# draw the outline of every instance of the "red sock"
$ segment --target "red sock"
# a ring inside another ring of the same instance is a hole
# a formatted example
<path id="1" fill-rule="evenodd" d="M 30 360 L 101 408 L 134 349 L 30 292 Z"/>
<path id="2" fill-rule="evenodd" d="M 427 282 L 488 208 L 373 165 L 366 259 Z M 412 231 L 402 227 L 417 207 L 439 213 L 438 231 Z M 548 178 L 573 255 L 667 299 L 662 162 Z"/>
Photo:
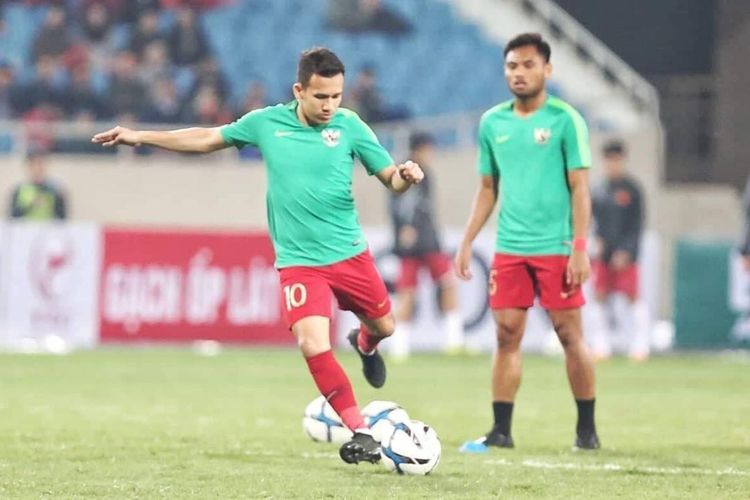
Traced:
<path id="1" fill-rule="evenodd" d="M 309 370 L 320 392 L 328 401 L 347 427 L 352 430 L 366 427 L 354 395 L 351 384 L 346 374 L 334 356 L 333 351 L 329 350 L 306 359 Z"/>
<path id="2" fill-rule="evenodd" d="M 378 344 L 385 337 L 374 336 L 363 323 L 360 327 L 360 331 L 357 340 L 358 347 L 360 351 L 364 354 L 370 354 L 374 352 Z"/>

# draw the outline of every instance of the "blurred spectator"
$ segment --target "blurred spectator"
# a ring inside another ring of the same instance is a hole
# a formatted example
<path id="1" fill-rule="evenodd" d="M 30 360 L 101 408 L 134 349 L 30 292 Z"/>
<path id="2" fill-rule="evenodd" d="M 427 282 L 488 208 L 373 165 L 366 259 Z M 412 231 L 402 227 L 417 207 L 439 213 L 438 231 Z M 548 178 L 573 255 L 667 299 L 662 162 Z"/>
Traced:
<path id="1" fill-rule="evenodd" d="M 71 39 L 66 24 L 66 14 L 64 8 L 53 4 L 48 10 L 43 24 L 36 36 L 33 42 L 32 49 L 32 59 L 35 63 L 43 56 L 47 56 L 60 57 L 69 47 L 71 43 Z"/>
<path id="2" fill-rule="evenodd" d="M 194 10 L 206 10 L 230 3 L 236 0 L 161 0 L 161 3 L 164 8 L 173 8 L 181 6 L 188 7 Z"/>
<path id="3" fill-rule="evenodd" d="M 214 88 L 222 101 L 226 101 L 229 87 L 219 67 L 217 60 L 212 57 L 205 57 L 199 64 L 197 69 L 195 81 L 190 93 L 191 96 L 194 96 L 200 88 L 207 85 Z"/>
<path id="4" fill-rule="evenodd" d="M 6 120 L 14 117 L 19 114 L 20 101 L 21 93 L 15 79 L 15 74 L 11 65 L 4 61 L 0 61 L 0 120 Z"/>
<path id="5" fill-rule="evenodd" d="M 223 104 L 214 87 L 206 85 L 198 89 L 198 90 L 190 105 L 190 108 L 184 116 L 184 122 L 194 122 L 206 125 L 219 125 L 231 122 L 235 118 L 232 114 Z"/>
<path id="6" fill-rule="evenodd" d="M 19 112 L 24 115 L 41 106 L 52 108 L 60 116 L 65 98 L 63 91 L 64 71 L 53 56 L 47 55 L 41 55 L 37 62 L 35 75 L 33 80 L 19 87 L 17 103 Z"/>
<path id="7" fill-rule="evenodd" d="M 350 93 L 350 97 L 352 101 L 352 107 L 355 109 L 365 122 L 375 122 L 382 121 L 385 114 L 385 110 L 377 86 L 376 76 L 373 68 L 366 67 L 361 70 L 356 78 L 354 87 Z"/>
<path id="8" fill-rule="evenodd" d="M 104 118 L 106 114 L 103 108 L 103 104 L 91 85 L 91 76 L 87 65 L 79 65 L 72 71 L 70 87 L 66 91 L 67 95 L 65 101 L 65 109 L 67 117 L 80 121 L 94 121 Z"/>
<path id="9" fill-rule="evenodd" d="M 181 123 L 185 122 L 185 118 L 183 114 L 183 105 L 178 97 L 175 83 L 173 78 L 165 75 L 157 79 L 151 88 L 147 104 L 144 108 L 140 116 L 140 120 L 147 123 Z"/>
<path id="10" fill-rule="evenodd" d="M 241 116 L 253 110 L 262 108 L 268 105 L 266 94 L 266 89 L 262 82 L 256 80 L 251 82 L 245 95 L 239 110 L 238 115 Z"/>
<path id="11" fill-rule="evenodd" d="M 410 159 L 418 163 L 426 173 L 422 182 L 413 186 L 400 196 L 390 192 L 389 203 L 390 215 L 394 236 L 394 254 L 400 258 L 400 274 L 396 285 L 397 291 L 396 330 L 390 342 L 390 354 L 396 358 L 405 359 L 410 353 L 409 343 L 413 330 L 413 321 L 417 307 L 417 288 L 420 269 L 428 270 L 439 295 L 439 309 L 443 317 L 442 333 L 446 352 L 459 352 L 464 346 L 463 322 L 458 309 L 457 283 L 452 270 L 451 258 L 442 249 L 435 214 L 433 172 L 431 166 L 435 157 L 434 139 L 430 134 L 416 133 L 410 137 Z"/>
<path id="12" fill-rule="evenodd" d="M 92 3 L 85 7 L 82 23 L 83 41 L 87 50 L 87 57 L 90 70 L 95 73 L 105 73 L 110 64 L 112 57 L 116 50 L 113 34 L 113 29 L 114 22 L 111 14 L 112 10 L 107 10 L 103 3 Z"/>
<path id="13" fill-rule="evenodd" d="M 597 255 L 592 267 L 594 277 L 595 299 L 589 306 L 592 322 L 592 345 L 595 356 L 601 359 L 609 357 L 612 351 L 607 310 L 611 305 L 611 299 L 619 292 L 627 298 L 628 307 L 620 325 L 620 331 L 627 335 L 629 356 L 635 361 L 644 361 L 648 358 L 650 349 L 649 336 L 649 310 L 639 293 L 639 273 L 638 260 L 644 213 L 641 189 L 635 179 L 626 173 L 626 152 L 624 144 L 619 141 L 610 141 L 603 147 L 606 182 L 593 196 L 593 213 L 596 224 Z"/>
<path id="14" fill-rule="evenodd" d="M 407 21 L 387 7 L 381 4 L 380 0 L 329 0 L 328 19 L 331 27 L 342 31 L 353 32 L 378 31 L 390 34 L 406 34 L 413 28 Z"/>
<path id="15" fill-rule="evenodd" d="M 121 2 L 121 4 L 118 10 L 118 20 L 127 23 L 138 23 L 142 16 L 146 12 L 157 12 L 160 8 L 160 4 L 159 0 L 113 0 Z"/>
<path id="16" fill-rule="evenodd" d="M 162 77 L 173 74 L 173 69 L 169 57 L 166 43 L 160 40 L 156 40 L 147 45 L 144 51 L 141 63 L 138 69 L 138 75 L 143 85 L 150 88 L 158 80 Z"/>
<path id="17" fill-rule="evenodd" d="M 6 26 L 4 16 L 4 10 L 6 3 L 7 5 L 7 0 L 0 0 L 0 34 L 4 32 Z"/>
<path id="18" fill-rule="evenodd" d="M 159 22 L 158 11 L 149 8 L 141 13 L 136 27 L 131 37 L 129 48 L 141 61 L 146 47 L 157 41 L 165 42 L 164 36 L 159 30 Z"/>
<path id="19" fill-rule="evenodd" d="M 10 202 L 9 217 L 17 219 L 42 220 L 63 219 L 67 218 L 67 208 L 66 197 L 62 190 L 47 178 L 46 159 L 42 153 L 31 153 L 27 156 L 26 163 L 28 179 L 22 182 L 13 190 Z"/>
<path id="20" fill-rule="evenodd" d="M 388 106 L 384 103 L 377 86 L 377 80 L 375 72 L 373 68 L 366 66 L 359 73 L 355 81 L 354 87 L 349 95 L 350 106 L 355 109 L 364 121 L 374 123 L 392 120 L 404 119 L 408 117 L 410 113 L 405 109 L 400 107 Z"/>
<path id="21" fill-rule="evenodd" d="M 745 219 L 744 232 L 740 248 L 740 252 L 744 259 L 745 269 L 750 273 L 750 176 L 748 179 L 743 198 L 743 203 Z"/>
<path id="22" fill-rule="evenodd" d="M 42 102 L 22 116 L 27 143 L 33 148 L 45 151 L 50 151 L 55 147 L 56 141 L 53 123 L 63 118 L 60 107 L 55 106 L 47 102 Z"/>
<path id="23" fill-rule="evenodd" d="M 143 106 L 143 101 L 146 94 L 146 90 L 139 79 L 136 71 L 137 67 L 137 63 L 135 55 L 129 51 L 121 51 L 116 57 L 114 64 L 114 69 L 109 89 L 109 105 L 115 116 L 126 114 L 136 117 Z"/>
<path id="24" fill-rule="evenodd" d="M 81 30 L 85 40 L 91 43 L 100 43 L 106 40 L 110 33 L 113 25 L 112 20 L 104 4 L 98 2 L 89 4 L 85 9 L 81 26 Z"/>
<path id="25" fill-rule="evenodd" d="M 172 61 L 178 65 L 189 65 L 196 64 L 208 54 L 208 47 L 205 35 L 197 21 L 194 11 L 188 7 L 182 7 L 177 10 L 176 22 L 168 37 L 169 50 Z"/>

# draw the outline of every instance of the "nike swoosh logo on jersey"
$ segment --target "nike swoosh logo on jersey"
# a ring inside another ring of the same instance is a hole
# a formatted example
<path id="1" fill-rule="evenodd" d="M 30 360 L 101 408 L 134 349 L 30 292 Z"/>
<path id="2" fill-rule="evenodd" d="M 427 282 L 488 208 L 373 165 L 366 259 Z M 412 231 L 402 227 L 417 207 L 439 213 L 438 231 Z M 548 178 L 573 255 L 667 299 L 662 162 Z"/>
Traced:
<path id="1" fill-rule="evenodd" d="M 496 136 L 496 142 L 498 143 L 502 143 L 506 142 L 510 139 L 510 135 L 498 135 L 500 136 Z"/>
<path id="2" fill-rule="evenodd" d="M 291 131 L 276 130 L 274 135 L 277 137 L 285 137 L 290 136 L 295 132 Z"/>

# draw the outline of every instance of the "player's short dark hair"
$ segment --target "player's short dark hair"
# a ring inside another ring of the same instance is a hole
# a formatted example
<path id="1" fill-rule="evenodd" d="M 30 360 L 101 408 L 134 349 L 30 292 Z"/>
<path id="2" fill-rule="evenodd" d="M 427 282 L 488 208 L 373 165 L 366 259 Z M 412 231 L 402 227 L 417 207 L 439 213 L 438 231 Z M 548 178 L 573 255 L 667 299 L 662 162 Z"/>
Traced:
<path id="1" fill-rule="evenodd" d="M 504 57 L 506 57 L 509 52 L 515 49 L 526 46 L 535 46 L 537 50 L 543 57 L 545 62 L 549 62 L 551 58 L 551 48 L 548 42 L 544 40 L 541 34 L 537 33 L 523 33 L 510 40 L 506 45 L 504 49 Z"/>
<path id="2" fill-rule="evenodd" d="M 415 132 L 410 136 L 409 141 L 409 147 L 412 152 L 424 146 L 433 145 L 435 144 L 435 139 L 431 134 L 424 132 Z"/>
<path id="3" fill-rule="evenodd" d="M 611 140 L 604 144 L 602 151 L 605 157 L 616 156 L 625 156 L 627 151 L 624 143 L 620 140 L 614 139 L 616 140 Z"/>
<path id="4" fill-rule="evenodd" d="M 313 75 L 316 74 L 326 78 L 331 77 L 341 74 L 345 74 L 345 69 L 344 65 L 337 55 L 328 49 L 321 47 L 315 47 L 305 51 L 301 54 L 298 66 L 297 81 L 304 87 L 308 85 Z"/>

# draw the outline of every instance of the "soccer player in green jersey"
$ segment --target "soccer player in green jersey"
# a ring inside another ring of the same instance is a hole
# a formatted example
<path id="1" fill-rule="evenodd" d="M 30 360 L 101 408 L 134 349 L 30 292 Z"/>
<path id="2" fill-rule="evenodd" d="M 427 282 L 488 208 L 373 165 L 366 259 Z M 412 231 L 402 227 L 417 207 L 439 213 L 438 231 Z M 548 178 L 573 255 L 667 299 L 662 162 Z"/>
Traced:
<path id="1" fill-rule="evenodd" d="M 580 114 L 568 103 L 547 94 L 545 84 L 551 73 L 550 46 L 537 34 L 521 34 L 505 46 L 505 78 L 514 98 L 487 111 L 480 122 L 478 168 L 481 180 L 454 264 L 459 277 L 465 280 L 472 278 L 469 269 L 472 242 L 490 215 L 499 196 L 501 205 L 497 227 L 496 252 L 490 275 L 489 300 L 497 326 L 497 345 L 492 368 L 493 427 L 484 437 L 463 444 L 462 452 L 485 452 L 491 447 L 512 448 L 511 419 L 515 397 L 521 381 L 521 344 L 528 311 L 538 294 L 542 306 L 546 309 L 565 352 L 567 373 L 578 408 L 575 448 L 595 449 L 600 447 L 594 423 L 595 390 L 593 365 L 583 339 L 580 307 L 584 304 L 581 286 L 591 273 L 586 247 L 591 211 L 588 175 L 591 159 L 586 125 Z"/>
<path id="2" fill-rule="evenodd" d="M 283 295 L 285 320 L 296 338 L 315 383 L 348 428 L 354 432 L 352 440 L 341 447 L 339 456 L 348 463 L 380 460 L 380 446 L 368 431 L 357 404 L 350 381 L 332 353 L 329 334 L 332 297 L 336 297 L 340 308 L 354 312 L 361 321 L 361 327 L 350 332 L 349 341 L 361 357 L 365 377 L 373 387 L 382 387 L 386 376 L 385 365 L 377 349 L 378 342 L 391 335 L 395 326 L 387 290 L 375 266 L 359 223 L 351 193 L 352 176 L 355 157 L 392 192 L 402 192 L 423 179 L 423 172 L 417 164 L 409 161 L 397 166 L 371 130 L 354 112 L 340 107 L 344 85 L 345 66 L 334 53 L 324 48 L 314 48 L 303 53 L 299 61 L 297 80 L 293 87 L 295 101 L 250 112 L 231 124 L 213 128 L 192 128 L 170 131 L 140 131 L 117 127 L 94 136 L 92 141 L 107 146 L 144 144 L 180 152 L 207 153 L 231 146 L 253 145 L 259 148 L 264 158 L 268 175 L 267 212 L 269 230 L 274 246 Z"/>

